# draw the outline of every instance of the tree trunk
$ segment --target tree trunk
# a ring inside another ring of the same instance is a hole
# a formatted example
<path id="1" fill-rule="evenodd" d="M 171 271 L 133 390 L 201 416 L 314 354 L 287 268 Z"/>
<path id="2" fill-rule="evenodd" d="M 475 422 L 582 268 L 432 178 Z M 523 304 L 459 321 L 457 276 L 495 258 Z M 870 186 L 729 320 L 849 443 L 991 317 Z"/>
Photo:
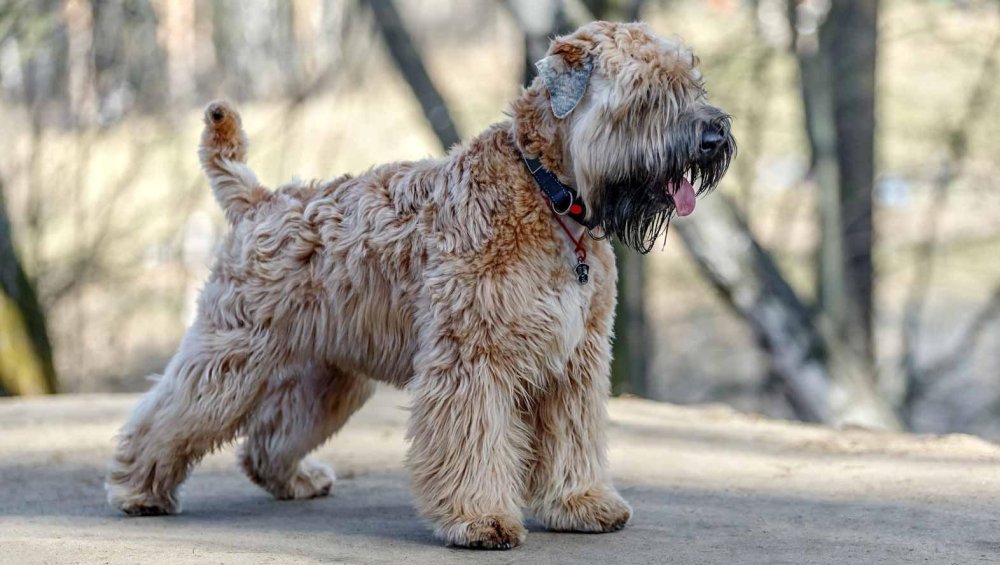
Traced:
<path id="1" fill-rule="evenodd" d="M 819 220 L 821 235 L 817 266 L 817 305 L 838 336 L 874 367 L 873 323 L 872 198 L 875 162 L 875 87 L 877 0 L 834 0 L 815 34 L 798 37 L 796 42 L 803 103 L 812 156 L 812 170 L 819 192 Z"/>
<path id="2" fill-rule="evenodd" d="M 535 63 L 545 57 L 552 37 L 556 35 L 568 33 L 571 29 L 571 25 L 566 17 L 563 7 L 563 3 L 557 0 L 507 0 L 506 5 L 516 20 L 518 25 L 524 36 L 523 68 L 522 79 L 524 86 L 529 86 L 537 74 Z"/>
<path id="3" fill-rule="evenodd" d="M 0 183 L 0 394 L 22 395 L 52 393 L 56 392 L 56 378 L 44 315 L 31 285 L 15 252 L 3 194 L 3 187 Z"/>
<path id="4" fill-rule="evenodd" d="M 869 376 L 866 365 L 829 330 L 824 322 L 814 323 L 810 311 L 798 297 L 768 253 L 759 245 L 730 201 L 723 194 L 714 194 L 700 203 L 698 219 L 677 221 L 674 225 L 699 268 L 731 307 L 749 323 L 763 349 L 768 352 L 773 371 L 783 381 L 789 402 L 800 419 L 839 425 L 849 424 L 886 429 L 900 429 L 899 422 L 889 405 L 879 394 Z"/>
<path id="5" fill-rule="evenodd" d="M 394 61 L 422 107 L 424 114 L 442 145 L 446 150 L 461 141 L 445 101 L 429 77 L 420 54 L 407 31 L 392 0 L 364 0 L 371 9 L 377 26 Z"/>
<path id="6" fill-rule="evenodd" d="M 865 357 L 874 360 L 873 330 L 873 189 L 875 173 L 875 95 L 878 0 L 835 0 L 824 32 L 829 34 L 830 68 L 834 77 L 835 119 L 837 138 L 837 157 L 840 181 L 839 202 L 841 221 L 839 236 L 841 241 L 845 294 L 850 305 L 848 312 L 855 317 L 842 336 Z"/>
<path id="7" fill-rule="evenodd" d="M 197 7 L 194 0 L 172 0 L 168 2 L 154 2 L 153 7 L 157 12 L 158 24 L 158 32 L 162 32 L 162 43 L 166 65 L 170 101 L 174 109 L 181 110 L 188 108 L 190 104 L 196 100 L 196 83 L 197 71 L 196 64 L 198 32 L 197 19 Z"/>
<path id="8" fill-rule="evenodd" d="M 5 8 L 11 10 L 7 21 L 16 26 L 18 19 L 37 30 L 39 37 L 32 39 L 24 38 L 19 46 L 21 70 L 23 78 L 23 97 L 32 114 L 32 119 L 38 123 L 66 125 L 71 122 L 68 79 L 71 74 L 67 72 L 69 52 L 69 44 L 64 22 L 51 16 L 60 13 L 62 0 L 39 0 L 19 5 L 8 2 Z"/>
<path id="9" fill-rule="evenodd" d="M 618 271 L 617 300 L 614 327 L 613 358 L 611 372 L 613 393 L 628 393 L 640 396 L 648 396 L 651 388 L 649 381 L 650 336 L 646 312 L 645 296 L 646 290 L 646 262 L 644 256 L 614 241 L 613 243 Z"/>
<path id="10" fill-rule="evenodd" d="M 247 61 L 250 49 L 241 38 L 244 34 L 243 19 L 239 17 L 237 4 L 232 0 L 214 0 L 210 3 L 211 9 L 210 17 L 211 25 L 212 45 L 216 66 L 226 72 L 209 73 L 208 86 L 207 90 L 224 92 L 238 101 L 242 101 L 253 96 L 258 85 Z"/>
<path id="11" fill-rule="evenodd" d="M 122 2 L 118 0 L 92 0 L 93 31 L 93 60 L 99 109 L 103 123 L 109 123 L 119 119 L 134 108 L 146 111 L 155 112 L 165 107 L 169 99 L 165 56 L 157 40 L 157 18 L 149 0 L 134 0 L 130 2 Z"/>

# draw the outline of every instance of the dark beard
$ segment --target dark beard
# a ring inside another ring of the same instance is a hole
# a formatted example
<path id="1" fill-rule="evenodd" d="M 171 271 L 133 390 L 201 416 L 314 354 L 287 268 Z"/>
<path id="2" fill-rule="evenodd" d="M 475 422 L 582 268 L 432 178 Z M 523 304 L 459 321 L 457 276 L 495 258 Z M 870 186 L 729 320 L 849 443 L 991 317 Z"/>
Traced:
<path id="1" fill-rule="evenodd" d="M 644 174 L 640 176 L 605 182 L 600 192 L 601 198 L 593 212 L 594 216 L 593 220 L 606 236 L 614 236 L 624 245 L 644 254 L 649 252 L 659 235 L 666 232 L 674 211 L 673 200 L 667 191 L 668 177 Z"/>
<path id="2" fill-rule="evenodd" d="M 736 144 L 729 135 L 712 160 L 703 162 L 685 163 L 672 163 L 660 168 L 660 172 L 644 170 L 634 170 L 623 176 L 605 181 L 599 190 L 600 196 L 594 208 L 592 220 L 606 235 L 615 237 L 624 245 L 644 254 L 649 252 L 661 234 L 666 234 L 675 210 L 674 198 L 668 191 L 668 185 L 680 182 L 684 177 L 689 178 L 698 196 L 714 189 L 722 179 L 736 153 Z"/>

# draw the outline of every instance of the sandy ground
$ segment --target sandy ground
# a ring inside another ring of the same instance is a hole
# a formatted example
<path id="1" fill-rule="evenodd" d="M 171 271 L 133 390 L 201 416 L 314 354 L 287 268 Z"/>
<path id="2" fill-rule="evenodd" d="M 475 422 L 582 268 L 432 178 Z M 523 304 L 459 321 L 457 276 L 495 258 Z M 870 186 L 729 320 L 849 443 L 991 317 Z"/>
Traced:
<path id="1" fill-rule="evenodd" d="M 633 522 L 623 532 L 600 535 L 548 533 L 530 518 L 528 542 L 514 551 L 482 553 L 441 547 L 411 508 L 407 477 L 402 468 L 405 394 L 383 389 L 317 457 L 333 464 L 340 478 L 329 499 L 277 503 L 246 480 L 235 467 L 232 449 L 211 456 L 198 468 L 184 490 L 184 514 L 167 518 L 125 518 L 106 507 L 100 479 L 114 432 L 137 397 L 125 395 L 80 396 L 0 401 L 0 563 L 293 563 L 316 562 L 381 563 L 999 563 L 1000 447 L 968 436 L 927 437 L 825 429 L 751 417 L 720 407 L 685 408 L 633 399 L 612 400 L 612 458 L 617 484 L 636 509 Z"/>

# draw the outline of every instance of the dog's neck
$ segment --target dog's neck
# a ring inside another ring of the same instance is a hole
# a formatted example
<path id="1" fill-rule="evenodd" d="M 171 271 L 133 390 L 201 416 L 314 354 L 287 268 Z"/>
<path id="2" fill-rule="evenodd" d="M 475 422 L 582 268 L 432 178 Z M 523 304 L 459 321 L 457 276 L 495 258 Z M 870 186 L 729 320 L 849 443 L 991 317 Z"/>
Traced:
<path id="1" fill-rule="evenodd" d="M 522 159 L 535 181 L 550 203 L 553 211 L 557 216 L 567 216 L 579 224 L 589 229 L 593 229 L 597 225 L 588 213 L 586 203 L 574 188 L 563 183 L 552 173 L 546 169 L 539 159 L 526 157 L 522 152 Z"/>
<path id="2" fill-rule="evenodd" d="M 544 165 L 545 169 L 555 175 L 559 181 L 569 186 L 576 187 L 572 161 L 565 145 L 563 126 L 553 115 L 549 107 L 549 101 L 537 80 L 512 104 L 513 132 L 516 145 L 524 156 L 538 159 Z"/>

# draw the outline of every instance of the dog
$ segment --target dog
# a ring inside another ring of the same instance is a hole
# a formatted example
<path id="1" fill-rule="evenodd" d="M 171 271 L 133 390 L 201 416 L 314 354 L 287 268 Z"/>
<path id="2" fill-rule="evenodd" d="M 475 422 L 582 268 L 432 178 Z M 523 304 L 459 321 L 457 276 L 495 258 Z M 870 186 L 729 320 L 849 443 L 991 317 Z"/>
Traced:
<path id="1" fill-rule="evenodd" d="M 345 424 L 373 393 L 375 380 L 406 388 L 411 393 L 408 463 L 416 507 L 445 544 L 507 550 L 526 540 L 521 511 L 526 506 L 549 530 L 606 533 L 624 528 L 633 512 L 611 483 L 605 446 L 612 329 L 616 297 L 616 266 L 609 237 L 646 253 L 675 216 L 692 213 L 697 195 L 717 186 L 736 152 L 728 114 L 709 103 L 695 56 L 681 41 L 656 36 L 645 24 L 596 22 L 553 40 L 536 79 L 513 102 L 508 118 L 441 158 L 381 165 L 359 176 L 287 184 L 273 191 L 263 186 L 246 164 L 248 141 L 235 108 L 223 101 L 209 104 L 198 156 L 231 228 L 200 297 L 198 315 L 162 375 L 121 430 L 106 484 L 110 504 L 132 516 L 178 513 L 178 488 L 201 456 L 241 435 L 239 459 L 248 477 L 280 500 L 328 495 L 335 476 L 329 468 L 305 457 Z"/>

